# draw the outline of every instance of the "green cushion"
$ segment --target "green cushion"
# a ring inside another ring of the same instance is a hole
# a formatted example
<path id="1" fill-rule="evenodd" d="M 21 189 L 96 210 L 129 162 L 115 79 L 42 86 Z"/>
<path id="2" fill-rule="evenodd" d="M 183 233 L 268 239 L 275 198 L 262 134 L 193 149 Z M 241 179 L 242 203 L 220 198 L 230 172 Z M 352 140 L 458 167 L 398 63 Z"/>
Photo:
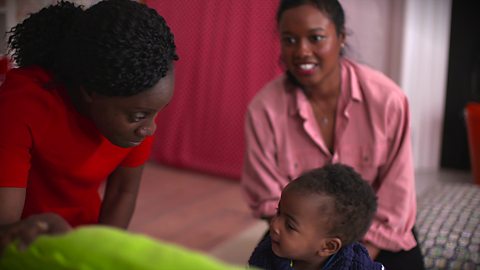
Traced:
<path id="1" fill-rule="evenodd" d="M 0 259 L 0 269 L 4 270 L 15 269 L 39 269 L 58 270 L 62 269 L 77 270 L 95 270 L 110 269 L 115 270 L 146 269 L 180 269 L 213 270 L 220 269 L 231 270 L 246 269 L 242 267 L 229 265 L 205 254 L 191 250 L 172 244 L 155 240 L 147 236 L 103 226 L 84 226 L 60 236 L 40 236 L 24 251 L 18 251 L 15 244 L 9 245 Z"/>

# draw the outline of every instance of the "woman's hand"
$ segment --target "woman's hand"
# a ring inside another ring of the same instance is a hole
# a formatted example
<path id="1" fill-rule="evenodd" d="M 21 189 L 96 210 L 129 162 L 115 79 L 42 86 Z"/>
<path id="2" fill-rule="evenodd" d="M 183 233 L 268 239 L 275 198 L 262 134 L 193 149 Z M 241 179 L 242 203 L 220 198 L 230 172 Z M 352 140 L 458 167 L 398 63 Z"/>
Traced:
<path id="1" fill-rule="evenodd" d="M 45 234 L 53 235 L 60 234 L 70 231 L 71 227 L 63 218 L 56 214 L 52 213 L 47 213 L 43 214 L 33 215 L 25 219 L 9 225 L 0 226 L 0 255 L 2 254 L 4 249 L 12 242 L 18 239 L 18 246 L 20 250 L 23 250 L 39 236 Z"/>

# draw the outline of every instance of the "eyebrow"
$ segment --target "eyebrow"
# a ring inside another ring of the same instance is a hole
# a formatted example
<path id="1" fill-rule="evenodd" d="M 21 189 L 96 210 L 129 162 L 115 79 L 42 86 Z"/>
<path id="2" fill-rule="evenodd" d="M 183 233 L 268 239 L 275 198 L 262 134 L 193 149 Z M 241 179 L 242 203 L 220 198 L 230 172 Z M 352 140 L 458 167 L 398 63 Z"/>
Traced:
<path id="1" fill-rule="evenodd" d="M 299 226 L 299 224 L 295 218 L 295 217 L 292 216 L 292 215 L 285 213 L 285 216 L 287 216 L 287 218 L 293 222 L 296 226 Z"/>
<path id="2" fill-rule="evenodd" d="M 319 28 L 314 28 L 309 30 L 309 32 L 324 31 L 326 31 L 326 29 L 321 27 L 317 27 Z"/>
<path id="3" fill-rule="evenodd" d="M 153 108 L 148 107 L 144 107 L 139 106 L 135 107 L 134 107 L 129 110 L 134 111 L 140 111 L 152 113 L 152 112 L 156 112 L 157 110 Z M 168 103 L 162 108 L 164 108 L 170 103 Z"/>
<path id="4" fill-rule="evenodd" d="M 310 33 L 319 32 L 319 31 L 321 32 L 325 32 L 326 30 L 325 28 L 319 27 L 318 28 L 314 28 L 307 31 Z M 292 35 L 292 33 L 288 31 L 282 31 L 281 34 L 284 35 Z"/>

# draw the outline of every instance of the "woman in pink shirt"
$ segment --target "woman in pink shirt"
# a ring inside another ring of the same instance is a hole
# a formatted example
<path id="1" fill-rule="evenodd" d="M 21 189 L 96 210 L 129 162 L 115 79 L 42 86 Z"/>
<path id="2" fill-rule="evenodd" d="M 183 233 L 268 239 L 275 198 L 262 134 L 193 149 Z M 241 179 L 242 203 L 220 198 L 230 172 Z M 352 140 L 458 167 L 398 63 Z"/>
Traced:
<path id="1" fill-rule="evenodd" d="M 281 58 L 286 69 L 285 73 L 267 84 L 250 103 L 246 118 L 246 147 L 242 184 L 249 204 L 255 216 L 269 220 L 275 214 L 282 189 L 305 171 L 332 163 L 342 163 L 351 166 L 371 184 L 378 197 L 378 210 L 371 227 L 363 240 L 371 257 L 380 262 L 388 269 L 424 269 L 421 251 L 413 234 L 416 212 L 414 174 L 411 150 L 408 101 L 401 89 L 392 81 L 381 73 L 342 57 L 345 41 L 345 19 L 343 9 L 337 0 L 282 0 L 277 13 L 277 20 L 281 43 Z"/>

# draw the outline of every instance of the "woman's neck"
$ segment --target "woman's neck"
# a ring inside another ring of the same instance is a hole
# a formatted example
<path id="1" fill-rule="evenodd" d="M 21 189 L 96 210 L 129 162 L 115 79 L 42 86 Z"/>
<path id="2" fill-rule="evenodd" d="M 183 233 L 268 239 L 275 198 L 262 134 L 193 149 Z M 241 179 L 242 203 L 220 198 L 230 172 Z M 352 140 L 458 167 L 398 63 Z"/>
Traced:
<path id="1" fill-rule="evenodd" d="M 83 99 L 82 98 L 82 94 L 80 89 L 72 90 L 73 89 L 68 89 L 66 90 L 67 94 L 68 98 L 69 98 L 71 103 L 76 111 L 80 114 L 86 116 L 88 116 L 88 112 L 87 107 Z"/>
<path id="2" fill-rule="evenodd" d="M 341 91 L 341 77 L 340 66 L 334 71 L 326 78 L 319 83 L 311 86 L 305 87 L 305 92 L 308 98 L 312 101 L 336 101 Z"/>

